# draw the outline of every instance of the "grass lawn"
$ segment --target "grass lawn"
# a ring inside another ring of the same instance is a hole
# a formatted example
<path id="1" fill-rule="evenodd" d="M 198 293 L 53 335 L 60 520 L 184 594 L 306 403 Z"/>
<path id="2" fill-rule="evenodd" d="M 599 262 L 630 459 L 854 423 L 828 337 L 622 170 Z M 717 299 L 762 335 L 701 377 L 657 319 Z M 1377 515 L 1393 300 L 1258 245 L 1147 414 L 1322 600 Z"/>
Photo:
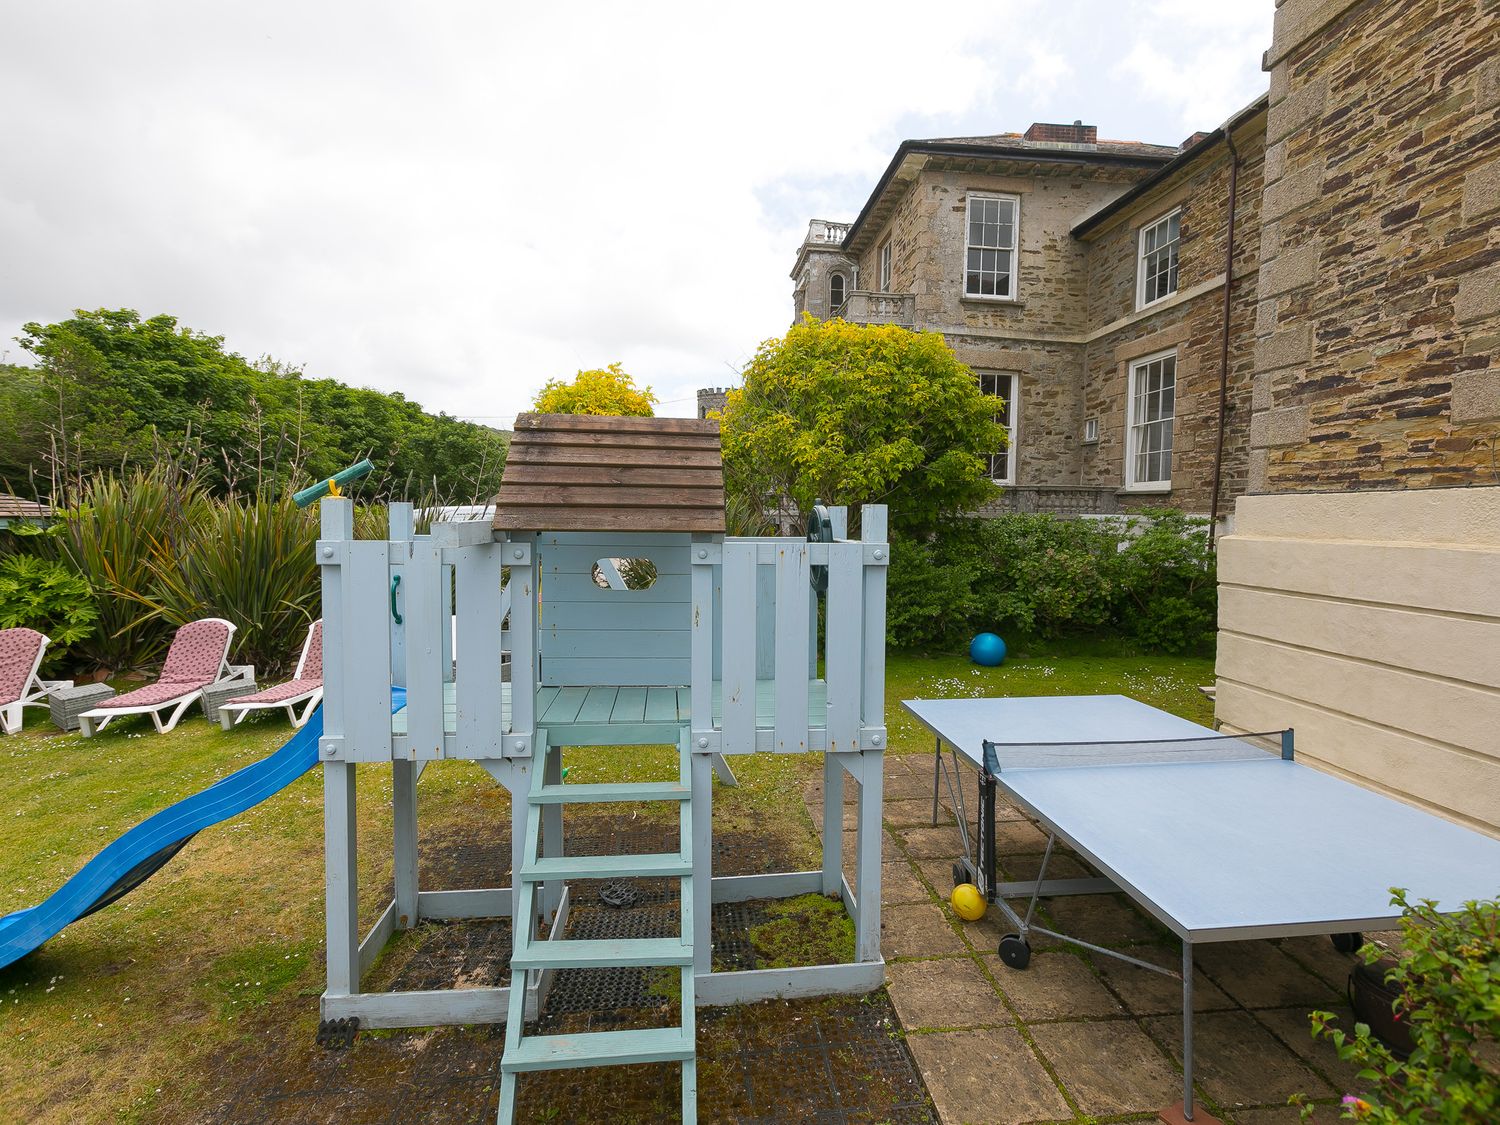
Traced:
<path id="1" fill-rule="evenodd" d="M 285 1040 L 312 1042 L 322 984 L 323 887 L 320 778 L 315 771 L 249 813 L 199 834 L 168 866 L 120 902 L 78 923 L 0 975 L 0 1119 L 57 1122 L 187 1119 L 225 1058 L 247 1067 Z M 153 812 L 276 749 L 291 731 L 271 716 L 226 733 L 197 715 L 160 737 L 145 718 L 118 720 L 94 740 L 55 731 L 38 712 L 30 712 L 25 732 L 1 739 L 0 813 L 8 830 L 0 840 L 0 914 L 39 902 L 116 835 Z M 929 737 L 904 715 L 898 701 L 914 696 L 1124 693 L 1206 724 L 1212 707 L 1195 689 L 1213 678 L 1210 659 L 1077 654 L 1018 656 L 997 669 L 978 669 L 961 657 L 892 656 L 888 664 L 887 713 L 893 752 L 931 752 Z M 716 794 L 715 828 L 775 834 L 811 863 L 817 841 L 800 796 L 802 781 L 820 767 L 817 758 L 764 755 L 733 760 L 743 785 Z M 472 764 L 443 762 L 426 770 L 421 783 L 420 825 L 424 843 L 505 834 L 510 805 L 504 791 Z M 390 896 L 390 772 L 367 768 L 360 777 L 360 895 L 365 925 Z M 603 780 L 669 770 L 676 756 L 669 749 L 602 749 L 571 756 L 572 781 Z"/>

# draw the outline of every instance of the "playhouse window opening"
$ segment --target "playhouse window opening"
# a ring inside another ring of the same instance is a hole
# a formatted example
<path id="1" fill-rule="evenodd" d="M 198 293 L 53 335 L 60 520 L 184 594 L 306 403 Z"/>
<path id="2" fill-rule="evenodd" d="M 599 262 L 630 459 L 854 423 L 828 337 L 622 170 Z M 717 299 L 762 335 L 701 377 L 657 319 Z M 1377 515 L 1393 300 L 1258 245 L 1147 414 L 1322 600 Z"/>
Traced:
<path id="1" fill-rule="evenodd" d="M 658 571 L 654 563 L 647 557 L 629 558 L 610 557 L 599 559 L 592 568 L 592 580 L 599 589 L 642 590 L 651 588 L 657 580 Z"/>

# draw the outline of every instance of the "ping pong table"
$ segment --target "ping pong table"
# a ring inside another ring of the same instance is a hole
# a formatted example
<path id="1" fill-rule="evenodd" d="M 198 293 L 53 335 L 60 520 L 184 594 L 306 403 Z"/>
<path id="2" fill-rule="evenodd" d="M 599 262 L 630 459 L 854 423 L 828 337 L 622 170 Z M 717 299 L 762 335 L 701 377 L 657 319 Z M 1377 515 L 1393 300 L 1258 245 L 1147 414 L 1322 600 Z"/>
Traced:
<path id="1" fill-rule="evenodd" d="M 999 942 L 999 957 L 1013 969 L 1026 969 L 1034 932 L 1182 980 L 1183 1118 L 1193 1120 L 1193 947 L 1202 943 L 1326 934 L 1345 953 L 1358 948 L 1361 931 L 1394 929 L 1401 915 L 1391 905 L 1391 888 L 1399 887 L 1450 910 L 1500 893 L 1500 841 L 1295 761 L 1292 731 L 1236 736 L 1223 735 L 1123 696 L 908 699 L 902 705 L 935 736 L 934 822 L 940 786 L 947 783 L 960 821 L 965 857 L 955 868 L 956 881 L 973 881 L 1017 928 Z M 1182 942 L 1181 971 L 1170 970 L 1044 927 L 1035 918 L 1042 897 L 1121 890 Z M 1041 867 L 1033 880 L 1001 882 L 995 842 L 996 802 L 1001 791 L 1049 834 Z M 1060 841 L 1101 874 L 1097 879 L 1047 879 L 1047 868 Z M 970 839 L 959 765 L 965 761 L 979 773 L 976 835 Z M 1023 915 L 1006 900 L 1030 898 Z M 1360 843 L 1334 852 L 1336 840 Z"/>

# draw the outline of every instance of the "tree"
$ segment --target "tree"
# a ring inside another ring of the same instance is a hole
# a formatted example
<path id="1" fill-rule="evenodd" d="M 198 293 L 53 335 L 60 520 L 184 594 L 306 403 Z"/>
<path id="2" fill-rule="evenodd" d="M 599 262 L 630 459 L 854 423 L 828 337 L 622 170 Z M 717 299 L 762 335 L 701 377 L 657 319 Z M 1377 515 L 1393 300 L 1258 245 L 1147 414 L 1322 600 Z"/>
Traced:
<path id="1" fill-rule="evenodd" d="M 657 399 L 650 387 L 637 388 L 632 377 L 621 369 L 621 364 L 616 362 L 603 369 L 580 370 L 571 382 L 554 379 L 547 382 L 536 398 L 534 408 L 538 413 L 652 417 Z"/>
<path id="2" fill-rule="evenodd" d="M 116 473 L 169 460 L 189 470 L 211 495 L 284 493 L 369 456 L 380 472 L 360 488 L 366 498 L 427 498 L 443 502 L 487 499 L 497 489 L 506 445 L 501 432 L 445 415 L 430 415 L 402 396 L 304 376 L 300 368 L 265 357 L 253 364 L 224 347 L 224 339 L 180 326 L 167 314 L 144 319 L 132 309 L 84 311 L 58 324 L 26 324 L 20 342 L 39 361 L 35 368 L 11 368 L 0 385 L 0 422 L 0 480 L 39 497 L 77 489 L 97 471 Z"/>
<path id="3" fill-rule="evenodd" d="M 833 504 L 888 503 L 892 530 L 917 535 L 929 534 L 945 516 L 973 509 L 996 494 L 981 457 L 1004 448 L 1005 432 L 995 421 L 996 401 L 982 393 L 973 372 L 958 360 L 939 333 L 910 331 L 893 325 L 858 326 L 839 320 L 820 322 L 807 318 L 781 338 L 765 342 L 747 367 L 743 389 L 730 390 L 722 419 L 726 489 L 761 520 L 788 500 L 804 514 L 816 500 Z"/>

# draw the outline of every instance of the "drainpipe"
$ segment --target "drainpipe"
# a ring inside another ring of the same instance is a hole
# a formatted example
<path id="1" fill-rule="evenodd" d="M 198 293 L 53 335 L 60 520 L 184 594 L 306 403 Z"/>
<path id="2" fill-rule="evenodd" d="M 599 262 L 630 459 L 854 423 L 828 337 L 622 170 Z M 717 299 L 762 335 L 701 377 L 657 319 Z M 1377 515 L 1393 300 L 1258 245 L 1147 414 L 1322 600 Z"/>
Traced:
<path id="1" fill-rule="evenodd" d="M 1232 120 L 1224 126 L 1224 138 L 1231 156 L 1228 191 L 1227 228 L 1220 361 L 1216 449 L 1214 463 L 1209 535 L 1211 547 L 1216 548 L 1216 529 L 1220 503 L 1227 408 L 1231 305 L 1233 281 L 1237 184 L 1240 159 L 1232 138 Z"/>

